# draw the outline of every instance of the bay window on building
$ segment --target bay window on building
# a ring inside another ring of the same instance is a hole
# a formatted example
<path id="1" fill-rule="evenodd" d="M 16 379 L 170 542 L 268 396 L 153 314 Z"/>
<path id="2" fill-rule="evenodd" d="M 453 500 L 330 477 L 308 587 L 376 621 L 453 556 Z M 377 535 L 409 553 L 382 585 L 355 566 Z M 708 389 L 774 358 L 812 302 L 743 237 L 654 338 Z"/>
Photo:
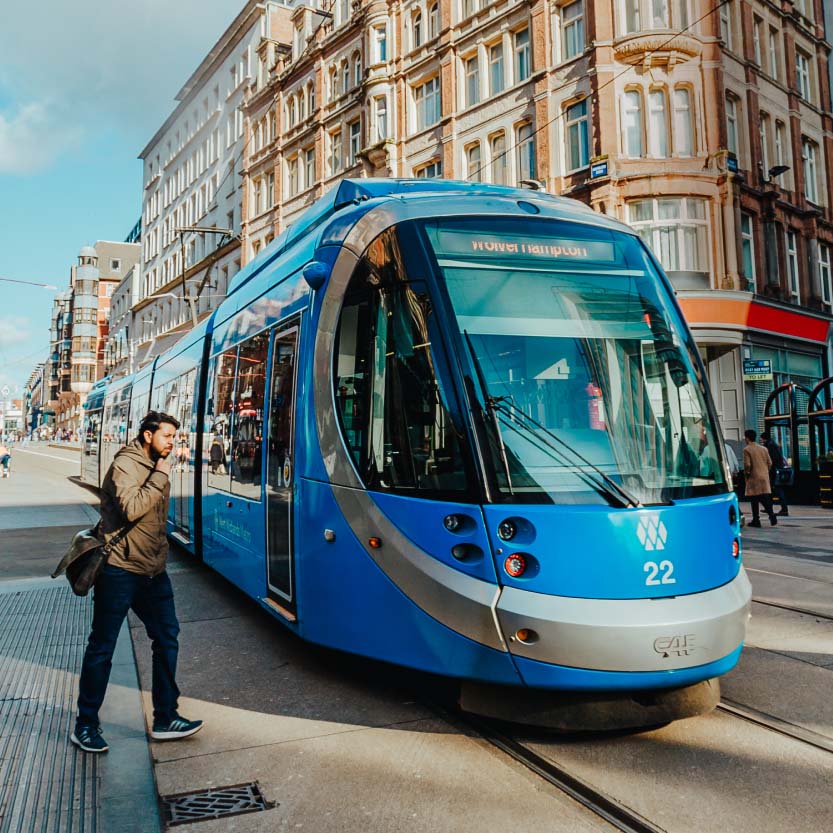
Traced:
<path id="1" fill-rule="evenodd" d="M 389 137 L 388 127 L 387 104 L 387 100 L 386 96 L 380 96 L 373 99 L 374 116 L 374 120 L 376 135 L 375 137 L 376 141 L 382 141 Z"/>
<path id="2" fill-rule="evenodd" d="M 689 15 L 688 4 L 691 0 L 625 0 L 620 6 L 622 15 L 621 26 L 623 34 L 635 33 L 640 31 L 661 30 L 672 28 L 677 29 L 685 29 L 689 24 Z"/>
<path id="3" fill-rule="evenodd" d="M 583 20 L 584 8 L 584 0 L 575 0 L 560 8 L 562 61 L 567 61 L 582 53 L 585 47 L 584 25 Z"/>
<path id="4" fill-rule="evenodd" d="M 756 276 L 754 254 L 754 234 L 753 219 L 750 214 L 743 212 L 741 215 L 741 237 L 742 269 L 747 285 L 746 287 L 748 291 L 754 291 L 755 287 Z"/>
<path id="5" fill-rule="evenodd" d="M 494 96 L 504 89 L 504 74 L 503 43 L 498 43 L 489 47 L 489 92 L 490 96 Z"/>
<path id="6" fill-rule="evenodd" d="M 517 159 L 518 181 L 529 180 L 534 180 L 536 174 L 534 132 L 532 124 L 526 123 L 517 128 L 516 149 Z"/>
<path id="7" fill-rule="evenodd" d="M 818 264 L 819 280 L 821 295 L 823 302 L 829 306 L 833 303 L 833 272 L 831 272 L 831 248 L 827 243 L 818 242 Z"/>
<path id="8" fill-rule="evenodd" d="M 373 27 L 372 34 L 372 39 L 373 57 L 374 63 L 383 63 L 387 61 L 387 29 L 386 25 Z"/>
<path id="9" fill-rule="evenodd" d="M 786 255 L 787 269 L 788 287 L 791 298 L 796 304 L 800 302 L 799 270 L 798 251 L 798 234 L 793 231 L 787 231 L 786 236 Z"/>
<path id="10" fill-rule="evenodd" d="M 649 105 L 648 109 L 649 119 L 648 127 L 649 145 L 649 155 L 656 158 L 664 158 L 668 156 L 668 134 L 666 93 L 663 88 L 650 90 L 648 98 Z"/>
<path id="11" fill-rule="evenodd" d="M 819 202 L 817 159 L 818 145 L 806 137 L 802 137 L 802 164 L 804 177 L 805 191 L 805 195 L 808 201 L 815 203 Z"/>
<path id="12" fill-rule="evenodd" d="M 642 96 L 640 90 L 627 90 L 624 94 L 622 104 L 622 133 L 623 155 L 630 158 L 637 158 L 643 156 Z"/>
<path id="13" fill-rule="evenodd" d="M 491 137 L 489 142 L 492 180 L 493 184 L 505 185 L 509 185 L 508 164 L 508 155 L 506 151 L 506 140 L 505 133 L 502 132 Z"/>
<path id="14" fill-rule="evenodd" d="M 478 103 L 480 99 L 479 80 L 479 58 L 476 54 L 464 61 L 465 73 L 465 106 L 467 107 Z"/>
<path id="15" fill-rule="evenodd" d="M 584 99 L 566 108 L 565 112 L 566 144 L 566 165 L 568 173 L 586 167 L 589 162 L 588 117 L 588 99 Z"/>
<path id="16" fill-rule="evenodd" d="M 416 113 L 416 130 L 422 130 L 438 122 L 441 116 L 440 83 L 440 78 L 436 76 L 414 88 L 414 97 Z"/>
<path id="17" fill-rule="evenodd" d="M 466 179 L 473 182 L 480 182 L 482 178 L 481 175 L 481 152 L 480 143 L 478 142 L 467 147 L 465 151 L 466 161 L 466 168 L 467 174 Z"/>
<path id="18" fill-rule="evenodd" d="M 675 155 L 684 157 L 693 155 L 695 150 L 694 131 L 694 124 L 691 89 L 684 86 L 679 86 L 674 89 L 673 97 L 674 115 L 674 126 L 673 130 L 674 150 Z"/>
<path id="19" fill-rule="evenodd" d="M 706 276 L 709 272 L 708 239 L 708 224 L 705 199 L 691 197 L 677 198 L 656 198 L 635 200 L 628 202 L 628 222 L 657 256 L 665 270 L 672 272 L 679 271 L 700 273 Z"/>
<path id="20" fill-rule="evenodd" d="M 513 39 L 514 45 L 514 82 L 519 83 L 527 79 L 530 75 L 531 70 L 530 55 L 530 50 L 529 29 L 526 28 L 514 33 Z"/>

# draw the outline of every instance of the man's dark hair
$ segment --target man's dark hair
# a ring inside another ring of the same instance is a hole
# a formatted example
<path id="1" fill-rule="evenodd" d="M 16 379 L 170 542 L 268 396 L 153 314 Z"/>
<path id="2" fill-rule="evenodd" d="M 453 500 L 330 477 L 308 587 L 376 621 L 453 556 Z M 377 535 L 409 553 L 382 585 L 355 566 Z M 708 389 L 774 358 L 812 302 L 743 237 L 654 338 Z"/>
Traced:
<path id="1" fill-rule="evenodd" d="M 751 442 L 755 441 L 757 434 L 753 429 L 747 429 L 744 434 L 745 438 Z"/>
<path id="2" fill-rule="evenodd" d="M 174 417 L 165 413 L 156 411 L 149 411 L 142 420 L 139 427 L 138 438 L 142 442 L 144 432 L 147 431 L 154 433 L 160 428 L 163 423 L 172 424 L 177 431 L 180 426 L 180 422 Z"/>
<path id="3" fill-rule="evenodd" d="M 764 442 L 768 441 L 769 440 L 769 436 L 768 432 L 761 432 L 760 436 L 760 440 Z"/>

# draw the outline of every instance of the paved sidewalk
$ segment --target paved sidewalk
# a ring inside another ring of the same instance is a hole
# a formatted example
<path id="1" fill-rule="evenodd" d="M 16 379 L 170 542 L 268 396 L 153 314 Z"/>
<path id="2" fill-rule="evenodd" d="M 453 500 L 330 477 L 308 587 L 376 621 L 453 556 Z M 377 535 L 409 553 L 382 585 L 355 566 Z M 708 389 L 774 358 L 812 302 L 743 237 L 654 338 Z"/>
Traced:
<path id="1" fill-rule="evenodd" d="M 122 630 L 114 659 L 110 686 L 101 716 L 104 732 L 112 751 L 99 757 L 82 753 L 68 742 L 74 722 L 78 676 L 92 614 L 92 600 L 75 598 L 65 580 L 52 580 L 48 577 L 76 531 L 93 523 L 97 517 L 97 498 L 68 479 L 78 472 L 77 458 L 40 447 L 16 450 L 13 477 L 0 481 L 0 833 L 83 831 L 87 833 L 158 833 L 161 828 L 132 646 L 127 626 Z"/>

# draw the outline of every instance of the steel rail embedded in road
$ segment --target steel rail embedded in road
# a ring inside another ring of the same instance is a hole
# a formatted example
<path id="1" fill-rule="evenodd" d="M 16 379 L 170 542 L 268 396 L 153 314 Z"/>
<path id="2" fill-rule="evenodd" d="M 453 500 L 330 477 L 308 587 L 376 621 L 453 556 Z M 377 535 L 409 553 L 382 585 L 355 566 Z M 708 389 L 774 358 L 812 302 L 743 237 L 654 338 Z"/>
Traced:
<path id="1" fill-rule="evenodd" d="M 497 729 L 490 721 L 467 714 L 455 713 L 452 719 L 445 707 L 429 704 L 433 710 L 440 712 L 444 719 L 459 722 L 475 730 L 480 736 L 560 790 L 623 833 L 668 833 L 665 829 L 653 824 L 635 811 L 595 788 L 587 782 L 530 749 L 520 742 Z"/>
<path id="2" fill-rule="evenodd" d="M 724 698 L 717 707 L 720 710 L 757 725 L 828 752 L 833 753 L 833 739 L 760 711 Z"/>
<path id="3" fill-rule="evenodd" d="M 833 615 L 824 614 L 819 612 L 793 606 L 765 600 L 752 596 L 752 602 L 805 615 L 811 616 L 831 621 L 833 621 Z"/>

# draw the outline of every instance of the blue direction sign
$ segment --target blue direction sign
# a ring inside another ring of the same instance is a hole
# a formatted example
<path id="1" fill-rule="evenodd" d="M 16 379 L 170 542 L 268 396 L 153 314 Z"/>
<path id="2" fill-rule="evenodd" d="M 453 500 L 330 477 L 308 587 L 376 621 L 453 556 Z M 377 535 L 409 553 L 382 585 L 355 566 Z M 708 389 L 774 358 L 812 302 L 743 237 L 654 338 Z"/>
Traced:
<path id="1" fill-rule="evenodd" d="M 743 381 L 771 381 L 773 377 L 771 362 L 770 360 L 752 359 L 743 359 Z"/>
<path id="2" fill-rule="evenodd" d="M 591 178 L 596 178 L 608 175 L 608 161 L 603 161 L 591 165 Z"/>

